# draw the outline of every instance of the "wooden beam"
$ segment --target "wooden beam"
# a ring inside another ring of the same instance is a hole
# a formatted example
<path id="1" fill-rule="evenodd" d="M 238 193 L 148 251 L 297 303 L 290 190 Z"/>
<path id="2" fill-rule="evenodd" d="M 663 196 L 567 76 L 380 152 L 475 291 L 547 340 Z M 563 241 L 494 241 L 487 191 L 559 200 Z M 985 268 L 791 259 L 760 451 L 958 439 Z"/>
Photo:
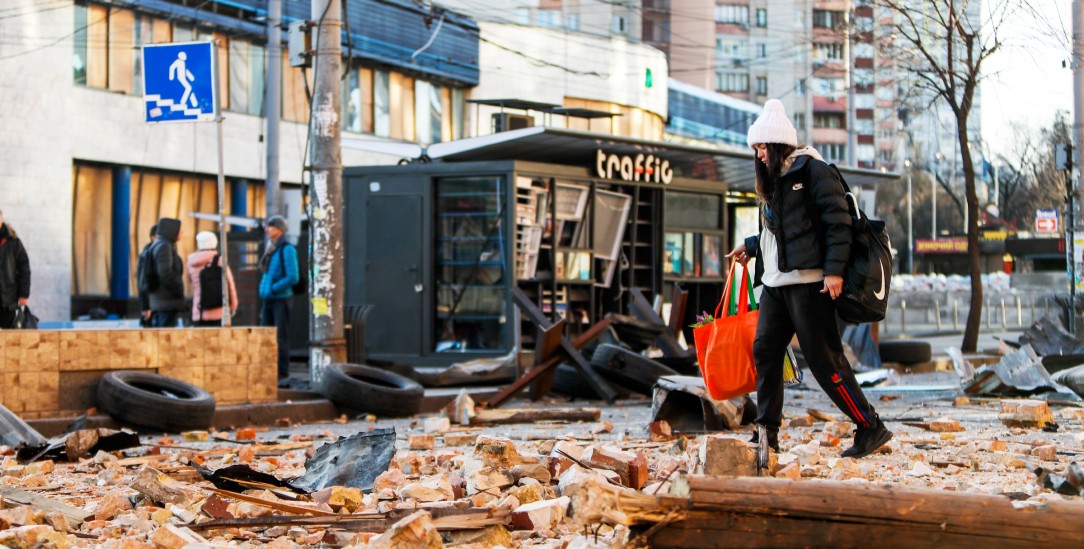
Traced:
<path id="1" fill-rule="evenodd" d="M 1039 505 L 1018 509 L 1004 496 L 948 492 L 940 490 L 864 485 L 830 481 L 795 481 L 767 478 L 717 478 L 701 476 L 675 477 L 671 495 L 689 497 L 690 506 L 683 520 L 666 524 L 652 533 L 649 542 L 652 547 L 718 547 L 730 545 L 752 547 L 865 546 L 875 539 L 877 547 L 927 547 L 971 549 L 978 547 L 1041 547 L 1045 549 L 1079 546 L 1079 525 L 1084 522 L 1084 502 L 1052 500 Z"/>
<path id="2" fill-rule="evenodd" d="M 690 358 L 695 356 L 695 349 L 683 349 L 676 339 L 676 334 L 680 328 L 680 320 L 677 321 L 677 326 L 673 325 L 674 312 L 672 308 L 671 319 L 671 326 L 667 327 L 656 339 L 655 343 L 663 352 L 666 358 Z M 663 326 L 667 326 L 638 288 L 630 288 L 630 294 L 629 309 L 632 314 L 641 320 Z M 678 290 L 675 286 L 675 295 Z M 684 309 L 684 303 L 680 308 Z"/>
<path id="3" fill-rule="evenodd" d="M 539 421 L 597 421 L 600 417 L 600 409 L 596 408 L 533 408 L 513 409 L 486 409 L 478 410 L 475 416 L 471 418 L 471 424 L 524 423 Z"/>
<path id="4" fill-rule="evenodd" d="M 529 372 L 506 387 L 484 405 L 497 407 L 531 383 L 544 375 L 548 375 L 556 365 L 566 360 L 577 368 L 597 394 L 610 403 L 616 401 L 617 393 L 581 355 L 579 349 L 593 338 L 598 336 L 608 324 L 602 325 L 608 319 L 602 319 L 575 341 L 582 343 L 579 348 L 561 334 L 559 347 L 560 353 L 552 356 L 545 362 L 537 365 Z M 554 326 L 540 309 L 518 287 L 512 287 L 511 296 L 524 315 L 542 331 L 546 331 Z M 539 345 L 545 343 L 540 339 Z"/>
<path id="5" fill-rule="evenodd" d="M 232 528 L 251 528 L 269 526 L 334 526 L 348 531 L 361 532 L 384 532 L 395 522 L 417 510 L 417 508 L 392 510 L 386 513 L 362 513 L 347 515 L 313 516 L 275 516 L 222 519 L 189 525 L 190 528 L 201 530 Z M 431 514 L 435 526 L 442 531 L 482 528 L 493 525 L 505 525 L 510 523 L 511 509 L 453 508 L 424 508 Z"/>
<path id="6" fill-rule="evenodd" d="M 3 500 L 29 506 L 47 513 L 58 513 L 64 515 L 73 527 L 77 527 L 93 514 L 80 508 L 33 493 L 8 486 L 0 486 L 0 496 Z"/>

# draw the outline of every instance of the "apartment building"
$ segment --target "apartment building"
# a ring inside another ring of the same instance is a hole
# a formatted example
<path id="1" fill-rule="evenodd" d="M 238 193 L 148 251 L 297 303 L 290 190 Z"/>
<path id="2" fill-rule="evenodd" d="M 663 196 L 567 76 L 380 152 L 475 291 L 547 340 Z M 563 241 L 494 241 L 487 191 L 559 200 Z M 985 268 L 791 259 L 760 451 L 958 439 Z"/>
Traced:
<path id="1" fill-rule="evenodd" d="M 882 54 L 877 42 L 885 38 L 888 20 L 867 0 L 718 0 L 710 2 L 688 0 L 644 1 L 643 39 L 668 54 L 673 79 L 758 105 L 770 98 L 779 98 L 793 117 L 801 141 L 813 144 L 828 160 L 863 168 L 897 170 L 897 149 L 899 125 L 896 100 L 899 77 L 892 57 Z"/>

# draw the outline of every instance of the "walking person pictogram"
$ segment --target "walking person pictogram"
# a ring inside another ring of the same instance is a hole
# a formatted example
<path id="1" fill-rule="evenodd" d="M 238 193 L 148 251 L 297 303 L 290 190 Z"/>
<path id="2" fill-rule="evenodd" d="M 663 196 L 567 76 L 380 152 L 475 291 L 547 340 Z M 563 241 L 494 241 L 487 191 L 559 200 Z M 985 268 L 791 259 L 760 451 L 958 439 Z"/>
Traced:
<path id="1" fill-rule="evenodd" d="M 186 63 L 187 55 L 184 51 L 178 53 L 177 58 L 169 67 L 169 80 L 176 80 L 186 89 L 179 102 L 182 105 L 186 105 L 190 99 L 193 109 L 199 105 L 196 96 L 192 92 L 192 83 L 195 79 L 194 75 L 187 69 Z"/>

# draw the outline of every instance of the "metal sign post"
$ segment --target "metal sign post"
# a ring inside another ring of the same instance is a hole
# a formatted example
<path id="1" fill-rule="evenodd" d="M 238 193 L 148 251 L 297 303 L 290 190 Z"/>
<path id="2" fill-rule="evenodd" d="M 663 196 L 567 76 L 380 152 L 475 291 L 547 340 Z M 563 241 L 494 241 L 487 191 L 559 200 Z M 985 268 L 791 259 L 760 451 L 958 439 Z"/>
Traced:
<path id="1" fill-rule="evenodd" d="M 230 294 L 227 274 L 229 270 L 225 194 L 222 123 L 217 78 L 218 69 L 216 47 L 212 41 L 142 45 L 145 120 L 150 123 L 215 121 L 217 125 L 219 234 L 222 275 L 223 307 L 222 326 L 231 326 Z"/>

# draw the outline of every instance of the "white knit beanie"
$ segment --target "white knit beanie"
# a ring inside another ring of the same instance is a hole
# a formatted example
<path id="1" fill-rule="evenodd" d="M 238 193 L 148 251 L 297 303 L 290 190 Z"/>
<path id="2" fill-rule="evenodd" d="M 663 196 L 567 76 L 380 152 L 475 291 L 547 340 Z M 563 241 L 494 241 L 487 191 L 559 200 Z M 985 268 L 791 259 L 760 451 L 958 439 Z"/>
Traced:
<path id="1" fill-rule="evenodd" d="M 196 235 L 197 247 L 198 250 L 213 250 L 217 248 L 218 244 L 217 236 L 213 232 L 207 231 L 202 231 Z"/>
<path id="2" fill-rule="evenodd" d="M 749 129 L 747 141 L 750 147 L 759 144 L 778 143 L 796 147 L 798 144 L 796 131 L 785 111 L 783 103 L 776 99 L 771 99 L 765 103 L 762 113 Z"/>

